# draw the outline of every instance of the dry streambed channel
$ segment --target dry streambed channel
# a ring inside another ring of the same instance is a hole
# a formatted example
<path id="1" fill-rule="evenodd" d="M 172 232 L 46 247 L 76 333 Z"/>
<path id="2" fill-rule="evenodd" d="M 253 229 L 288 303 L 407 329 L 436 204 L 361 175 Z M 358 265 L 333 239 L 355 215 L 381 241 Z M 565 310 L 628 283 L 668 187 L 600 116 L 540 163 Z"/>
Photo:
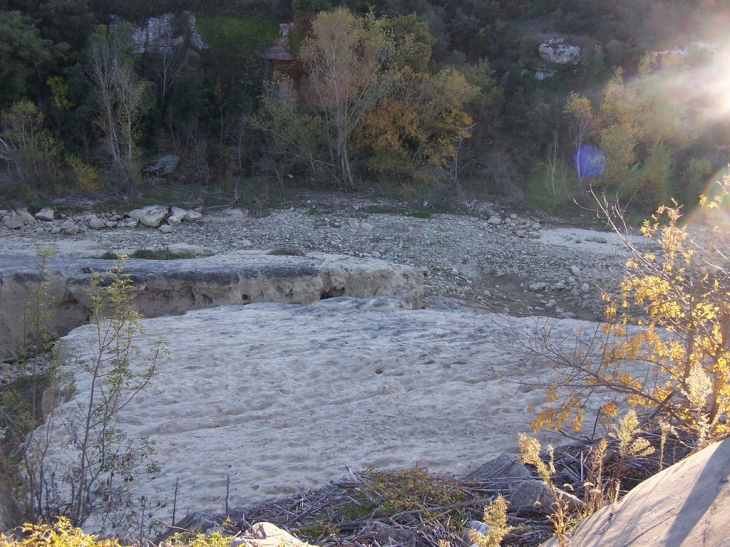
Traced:
<path id="1" fill-rule="evenodd" d="M 238 209 L 204 213 L 199 220 L 161 221 L 166 228 L 135 225 L 119 213 L 30 222 L 16 229 L 0 230 L 3 311 L 10 310 L 12 284 L 21 282 L 33 266 L 37 247 L 57 250 L 51 266 L 66 276 L 60 289 L 67 307 L 84 306 L 83 291 L 74 291 L 74 280 L 111 262 L 98 259 L 103 252 L 128 253 L 140 248 L 184 251 L 202 258 L 170 261 L 131 261 L 124 266 L 146 287 L 166 281 L 144 301 L 139 363 L 144 363 L 145 345 L 160 334 L 166 339 L 171 358 L 160 365 L 152 385 L 125 409 L 120 419 L 130 437 L 154 440 L 160 472 L 134 483 L 135 495 L 150 500 L 152 516 L 169 522 L 174 492 L 178 516 L 197 510 L 220 510 L 225 501 L 233 506 L 317 486 L 367 466 L 400 467 L 418 464 L 439 472 L 465 474 L 502 452 L 516 452 L 518 431 L 529 431 L 528 406 L 540 407 L 547 372 L 520 359 L 507 342 L 546 316 L 559 319 L 552 332 L 566 338 L 590 332 L 601 312 L 601 291 L 615 282 L 625 258 L 611 233 L 548 224 L 516 214 L 462 216 L 432 213 L 427 219 L 397 214 L 371 214 L 367 202 L 330 212 L 314 207 L 280 210 L 255 218 Z M 92 356 L 90 328 L 68 324 L 67 355 Z M 61 367 L 80 399 L 90 388 L 71 359 Z M 65 431 L 55 432 L 49 456 L 60 465 L 70 455 L 64 452 Z M 560 441 L 560 437 L 544 433 L 544 441 Z"/>

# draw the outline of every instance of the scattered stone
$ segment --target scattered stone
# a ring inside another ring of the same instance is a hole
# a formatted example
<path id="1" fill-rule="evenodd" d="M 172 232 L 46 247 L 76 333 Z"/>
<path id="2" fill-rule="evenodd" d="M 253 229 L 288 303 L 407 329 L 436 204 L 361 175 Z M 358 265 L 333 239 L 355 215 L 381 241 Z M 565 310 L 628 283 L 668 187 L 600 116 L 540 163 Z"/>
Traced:
<path id="1" fill-rule="evenodd" d="M 498 225 L 502 224 L 502 220 L 499 216 L 495 215 L 493 215 L 488 219 L 487 223 L 493 225 Z"/>
<path id="2" fill-rule="evenodd" d="M 136 228 L 139 223 L 139 220 L 135 218 L 128 218 L 118 222 L 118 227 L 123 228 Z"/>
<path id="3" fill-rule="evenodd" d="M 241 242 L 242 246 L 246 249 L 252 249 L 253 247 L 253 243 L 250 241 L 246 239 L 242 239 Z"/>
<path id="4" fill-rule="evenodd" d="M 566 285 L 562 282 L 557 282 L 551 287 L 555 290 L 562 290 L 566 289 Z"/>
<path id="5" fill-rule="evenodd" d="M 580 269 L 577 266 L 573 265 L 570 268 L 571 273 L 576 277 L 580 277 L 581 273 Z"/>
<path id="6" fill-rule="evenodd" d="M 88 223 L 89 227 L 90 228 L 94 230 L 98 230 L 106 228 L 106 222 L 95 215 L 91 215 L 91 217 Z"/>
<path id="7" fill-rule="evenodd" d="M 187 210 L 177 207 L 173 206 L 171 209 L 171 216 L 167 218 L 169 223 L 170 218 L 175 218 L 182 222 L 186 220 L 191 221 L 196 221 L 201 219 L 202 215 L 200 212 L 192 210 Z"/>
<path id="8" fill-rule="evenodd" d="M 167 224 L 163 224 L 158 227 L 159 231 L 165 234 L 169 234 L 173 232 L 173 228 L 171 225 Z"/>
<path id="9" fill-rule="evenodd" d="M 312 545 L 302 541 L 271 523 L 265 522 L 253 524 L 251 531 L 236 537 L 231 542 L 231 547 L 307 547 Z"/>
<path id="10" fill-rule="evenodd" d="M 247 212 L 239 208 L 230 208 L 223 211 L 223 214 L 236 219 L 243 219 L 247 217 Z"/>
<path id="11" fill-rule="evenodd" d="M 34 224 L 36 221 L 35 217 L 29 213 L 30 212 L 26 209 L 19 209 L 18 208 L 17 213 L 23 220 L 25 224 Z"/>
<path id="12" fill-rule="evenodd" d="M 581 285 L 581 289 L 583 293 L 588 293 L 590 290 L 590 286 L 587 284 L 589 283 L 584 283 Z"/>
<path id="13" fill-rule="evenodd" d="M 466 478 L 483 481 L 495 481 L 503 479 L 512 479 L 535 480 L 529 470 L 519 461 L 518 456 L 511 454 L 502 454 L 496 458 L 487 462 L 467 475 Z"/>
<path id="14" fill-rule="evenodd" d="M 374 228 L 372 224 L 364 222 L 362 224 L 361 222 L 361 227 L 364 231 L 368 232 L 372 232 Z"/>
<path id="15" fill-rule="evenodd" d="M 173 253 L 188 253 L 197 256 L 202 256 L 210 253 L 203 247 L 198 245 L 194 245 L 185 243 L 175 243 L 167 245 L 167 249 Z"/>
<path id="16" fill-rule="evenodd" d="M 14 212 L 11 212 L 10 214 L 4 217 L 3 221 L 5 228 L 12 230 L 22 228 L 26 224 L 21 216 Z"/>
<path id="17" fill-rule="evenodd" d="M 149 227 L 158 227 L 168 214 L 168 208 L 160 205 L 153 205 L 133 210 L 127 213 L 127 217 L 138 220 L 142 224 Z"/>
<path id="18" fill-rule="evenodd" d="M 547 284 L 543 282 L 537 282 L 529 285 L 529 289 L 532 291 L 537 292 L 544 290 L 546 288 Z"/>
<path id="19" fill-rule="evenodd" d="M 43 221 L 52 221 L 55 215 L 55 211 L 50 208 L 43 208 L 35 214 L 35 219 Z"/>
<path id="20" fill-rule="evenodd" d="M 524 238 L 528 235 L 526 231 L 524 230 L 517 230 L 515 233 L 516 236 L 520 238 Z"/>

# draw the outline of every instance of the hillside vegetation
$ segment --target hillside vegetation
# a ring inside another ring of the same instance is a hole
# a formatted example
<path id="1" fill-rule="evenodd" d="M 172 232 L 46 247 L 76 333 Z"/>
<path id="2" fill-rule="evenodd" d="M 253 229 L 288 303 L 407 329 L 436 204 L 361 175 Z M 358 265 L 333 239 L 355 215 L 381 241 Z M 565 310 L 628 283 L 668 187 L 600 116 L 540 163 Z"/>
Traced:
<path id="1" fill-rule="evenodd" d="M 221 185 L 265 194 L 268 188 L 293 186 L 403 192 L 412 195 L 472 191 L 553 205 L 586 199 L 590 189 L 608 194 L 641 211 L 650 211 L 672 196 L 689 206 L 727 164 L 730 139 L 724 102 L 728 84 L 720 35 L 730 16 L 726 3 L 695 0 L 461 0 L 334 1 L 326 0 L 165 0 L 114 2 L 103 0 L 0 0 L 0 187 L 7 198 L 24 201 L 61 194 L 109 192 L 130 196 L 179 185 L 201 193 Z M 141 167 L 164 153 L 182 157 L 181 168 L 166 180 L 144 180 Z M 279 36 L 279 24 L 290 21 L 289 60 L 272 61 L 263 55 Z M 167 27 L 161 38 L 143 45 L 135 31 L 165 13 Z M 566 61 L 552 55 L 563 48 L 573 52 Z"/>

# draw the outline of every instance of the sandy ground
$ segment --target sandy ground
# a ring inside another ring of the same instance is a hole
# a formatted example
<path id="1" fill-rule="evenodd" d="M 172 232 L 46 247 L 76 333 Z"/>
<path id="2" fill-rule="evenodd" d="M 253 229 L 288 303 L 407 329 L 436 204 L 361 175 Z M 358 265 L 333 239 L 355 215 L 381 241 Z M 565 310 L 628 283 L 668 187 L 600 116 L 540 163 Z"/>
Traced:
<path id="1" fill-rule="evenodd" d="M 182 316 L 142 320 L 146 332 L 137 342 L 141 348 L 159 333 L 165 336 L 172 360 L 161 363 L 152 386 L 133 400 L 120 416 L 123 429 L 132 437 L 153 440 L 161 472 L 132 483 L 134 500 L 146 495 L 152 516 L 170 522 L 175 485 L 178 480 L 177 519 L 192 510 L 224 510 L 227 479 L 229 475 L 231 507 L 316 486 L 347 475 L 347 468 L 423 466 L 438 472 L 464 474 L 501 453 L 517 451 L 517 433 L 530 430 L 528 405 L 544 403 L 542 390 L 518 382 L 544 384 L 547 370 L 535 370 L 521 361 L 504 336 L 511 331 L 534 328 L 535 319 L 447 310 L 398 310 L 387 300 L 328 299 L 308 307 L 266 304 L 198 310 Z M 81 327 L 63 339 L 71 353 L 91 358 L 90 327 Z M 89 380 L 72 363 L 63 368 L 73 374 L 79 401 L 88 396 Z M 553 333 L 572 337 L 577 327 L 589 329 L 592 325 L 573 320 L 559 320 Z M 58 430 L 49 458 L 60 464 L 65 432 Z M 562 442 L 557 434 L 541 434 L 542 441 Z M 144 352 L 134 361 L 140 365 L 146 361 Z M 67 410 L 75 404 L 73 400 L 60 409 Z"/>

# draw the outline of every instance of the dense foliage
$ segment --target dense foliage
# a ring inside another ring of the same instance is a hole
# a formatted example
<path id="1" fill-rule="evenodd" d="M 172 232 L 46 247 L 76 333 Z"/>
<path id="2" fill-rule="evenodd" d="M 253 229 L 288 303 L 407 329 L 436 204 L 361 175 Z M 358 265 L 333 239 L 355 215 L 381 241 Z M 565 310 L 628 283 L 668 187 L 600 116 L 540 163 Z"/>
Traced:
<path id="1" fill-rule="evenodd" d="M 695 202 L 709 176 L 727 164 L 729 137 L 719 101 L 722 54 L 712 45 L 730 16 L 725 3 L 694 0 L 522 0 L 516 1 L 440 0 L 352 1 L 326 0 L 165 0 L 114 2 L 103 0 L 0 0 L 0 182 L 6 195 L 24 199 L 53 193 L 107 191 L 132 194 L 145 189 L 140 167 L 151 158 L 171 152 L 182 157 L 182 167 L 169 183 L 206 185 L 233 180 L 265 181 L 273 176 L 281 185 L 293 183 L 353 188 L 394 186 L 414 188 L 436 184 L 459 189 L 463 181 L 477 181 L 479 189 L 519 198 L 533 185 L 555 202 L 585 197 L 589 186 L 628 201 L 637 209 L 650 210 L 670 196 Z M 597 145 L 605 156 L 605 170 L 597 177 L 584 177 L 569 166 L 580 143 Z M 575 47 L 580 54 L 568 64 L 549 61 L 544 46 L 553 38 Z M 291 20 L 289 58 L 262 55 L 279 37 L 279 23 Z M 145 41 L 145 34 L 157 28 L 158 38 Z"/>

